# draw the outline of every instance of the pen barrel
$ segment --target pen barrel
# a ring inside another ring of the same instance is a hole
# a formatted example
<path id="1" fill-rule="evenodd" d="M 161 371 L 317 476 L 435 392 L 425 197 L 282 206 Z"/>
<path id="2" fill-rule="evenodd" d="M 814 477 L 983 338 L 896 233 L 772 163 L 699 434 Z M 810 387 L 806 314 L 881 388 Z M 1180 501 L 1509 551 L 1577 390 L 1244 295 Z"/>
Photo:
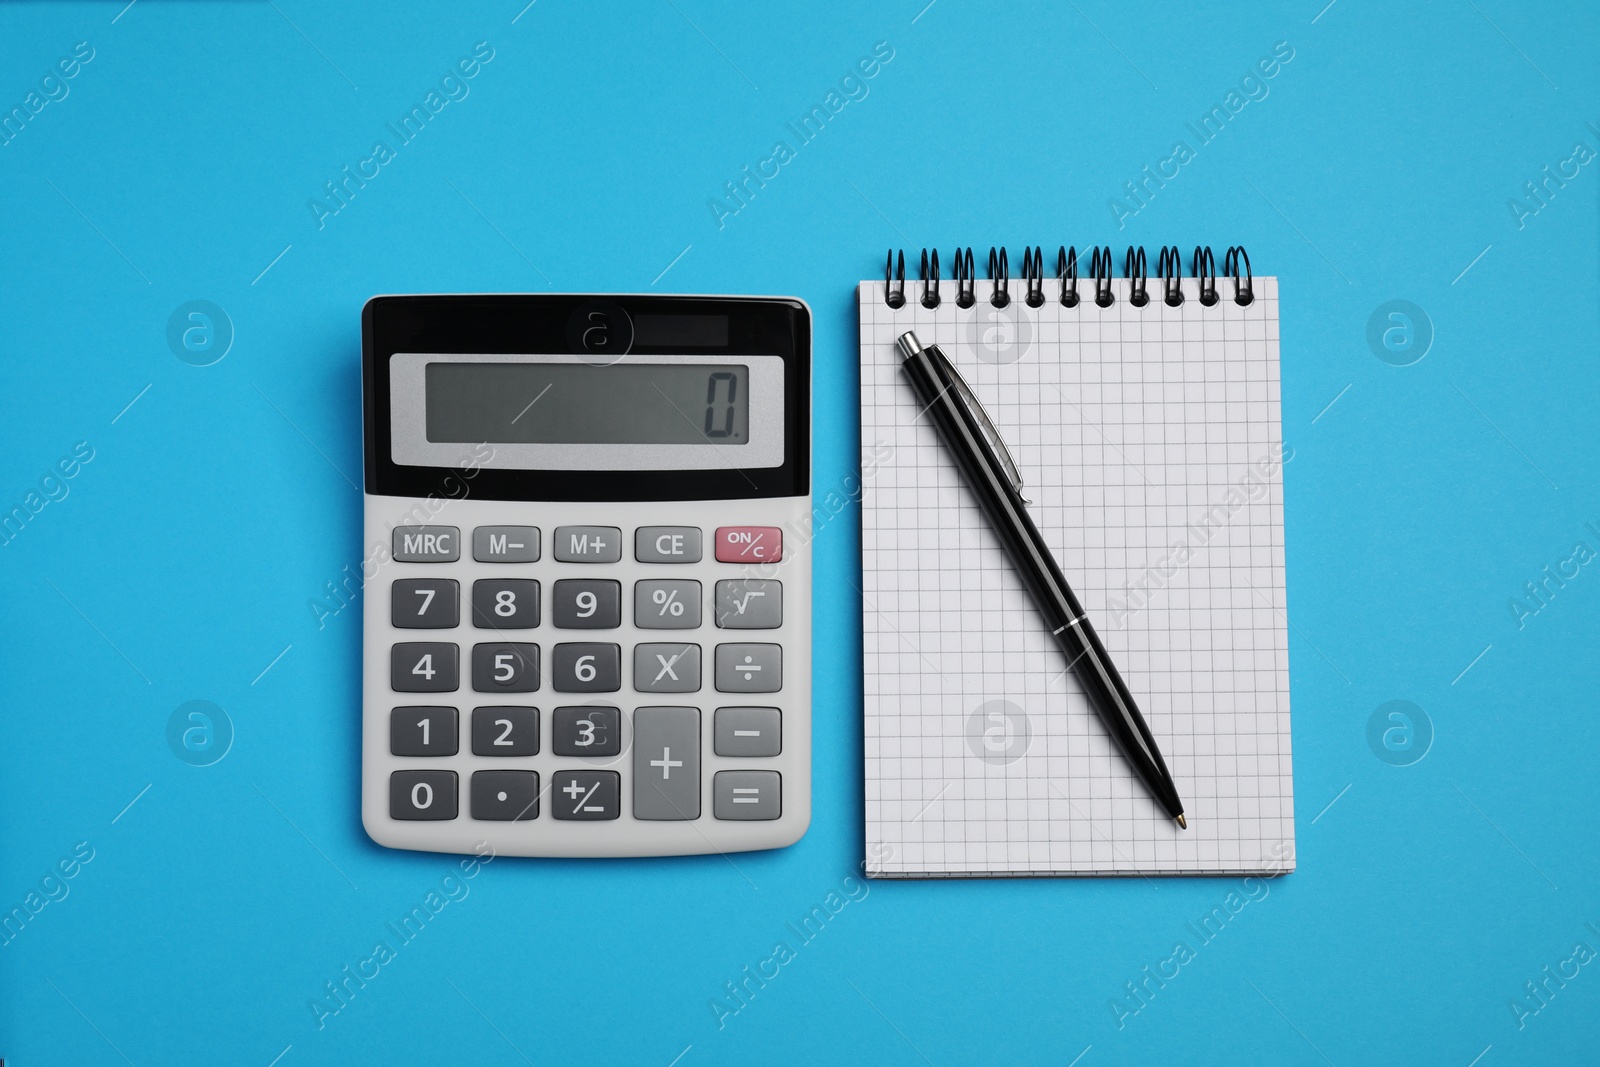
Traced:
<path id="1" fill-rule="evenodd" d="M 901 366 L 989 521 L 988 526 L 1001 542 L 1089 700 L 1151 794 L 1173 818 L 1183 812 L 1182 802 L 1156 743 L 1134 699 L 1090 623 L 1030 515 L 1018 489 L 1010 482 L 983 436 L 956 399 L 950 379 L 924 349 L 906 357 Z"/>

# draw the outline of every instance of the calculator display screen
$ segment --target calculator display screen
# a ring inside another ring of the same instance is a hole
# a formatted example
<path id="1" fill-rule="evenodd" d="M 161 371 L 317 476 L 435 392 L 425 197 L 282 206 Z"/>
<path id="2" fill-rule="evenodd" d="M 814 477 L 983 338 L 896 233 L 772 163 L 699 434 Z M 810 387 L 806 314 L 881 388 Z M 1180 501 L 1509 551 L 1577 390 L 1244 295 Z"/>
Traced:
<path id="1" fill-rule="evenodd" d="M 737 363 L 653 363 L 628 361 L 605 365 L 576 362 L 429 362 L 425 374 L 425 433 L 428 442 L 475 442 L 574 445 L 698 445 L 739 446 L 749 443 L 750 367 Z"/>

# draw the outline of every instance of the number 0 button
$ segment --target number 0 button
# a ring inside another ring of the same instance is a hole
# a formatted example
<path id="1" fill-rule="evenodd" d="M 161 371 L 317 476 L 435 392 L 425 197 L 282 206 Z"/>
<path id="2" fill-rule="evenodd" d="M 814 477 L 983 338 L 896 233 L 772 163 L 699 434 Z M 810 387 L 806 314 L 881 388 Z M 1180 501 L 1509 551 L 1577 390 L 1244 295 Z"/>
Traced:
<path id="1" fill-rule="evenodd" d="M 455 771 L 433 770 L 403 770 L 392 773 L 390 787 L 390 814 L 392 819 L 407 821 L 443 821 L 456 819 L 458 815 L 458 777 Z"/>
<path id="2" fill-rule="evenodd" d="M 539 649 L 535 643 L 506 642 L 476 644 L 472 653 L 472 688 L 478 692 L 533 692 L 539 688 Z"/>

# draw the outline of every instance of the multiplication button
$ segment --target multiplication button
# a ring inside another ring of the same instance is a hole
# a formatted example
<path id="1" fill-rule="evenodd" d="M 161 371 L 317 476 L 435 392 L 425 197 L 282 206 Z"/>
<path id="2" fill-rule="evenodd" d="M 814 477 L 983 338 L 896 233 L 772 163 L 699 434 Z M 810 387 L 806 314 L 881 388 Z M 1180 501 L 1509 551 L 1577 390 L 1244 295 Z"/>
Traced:
<path id="1" fill-rule="evenodd" d="M 685 693 L 698 691 L 701 687 L 701 669 L 700 646 L 696 644 L 645 643 L 634 646 L 634 690 L 645 693 Z"/>

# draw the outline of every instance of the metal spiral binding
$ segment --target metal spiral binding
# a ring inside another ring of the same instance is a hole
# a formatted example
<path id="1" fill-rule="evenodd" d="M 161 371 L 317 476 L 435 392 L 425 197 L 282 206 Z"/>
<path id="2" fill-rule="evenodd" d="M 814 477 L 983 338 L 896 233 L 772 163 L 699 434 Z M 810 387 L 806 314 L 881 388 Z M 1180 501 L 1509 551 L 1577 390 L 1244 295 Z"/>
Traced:
<path id="1" fill-rule="evenodd" d="M 1177 246 L 1161 246 L 1158 253 L 1157 265 L 1163 305 L 1176 308 L 1184 303 L 1182 254 Z M 1253 271 L 1244 246 L 1229 246 L 1224 255 L 1223 274 L 1232 278 L 1234 303 L 1246 307 L 1255 300 Z M 1219 303 L 1216 262 L 1211 247 L 1196 245 L 1191 258 L 1191 275 L 1195 278 L 1201 306 L 1210 307 Z M 1080 307 L 1078 253 L 1075 245 L 1059 246 L 1056 271 L 1061 306 L 1071 309 Z M 1114 261 L 1111 246 L 1092 247 L 1089 271 L 1094 280 L 1094 304 L 1102 309 L 1112 306 L 1115 299 L 1113 291 Z M 1149 304 L 1147 254 L 1141 246 L 1126 247 L 1123 274 L 1129 281 L 1128 303 L 1141 309 Z M 1045 303 L 1042 246 L 1024 248 L 1021 271 L 1026 305 L 1037 309 Z M 958 308 L 969 309 L 976 303 L 976 275 L 974 254 L 970 247 L 955 249 L 953 273 Z M 940 259 L 937 249 L 923 249 L 920 257 L 921 306 L 932 310 L 942 304 Z M 988 274 L 994 286 L 989 302 L 998 309 L 1010 305 L 1008 250 L 995 245 L 989 249 Z M 899 309 L 906 305 L 904 252 L 890 249 L 885 262 L 885 299 L 889 307 Z"/>
<path id="2" fill-rule="evenodd" d="M 935 248 L 931 253 L 931 273 L 930 269 L 930 250 L 922 249 L 920 272 L 923 290 L 921 301 L 923 307 L 931 310 L 937 308 L 941 302 L 940 289 L 940 271 L 938 253 Z"/>
<path id="3" fill-rule="evenodd" d="M 1185 301 L 1181 288 L 1182 269 L 1181 254 L 1176 246 L 1166 246 L 1161 248 L 1158 259 L 1158 272 L 1163 284 L 1163 300 L 1166 305 L 1172 307 L 1180 306 Z"/>
<path id="4" fill-rule="evenodd" d="M 886 258 L 885 275 L 886 302 L 891 309 L 899 309 L 905 305 L 904 293 L 905 275 L 903 250 L 900 252 L 897 275 L 892 275 L 892 270 L 895 264 L 895 250 L 890 250 Z"/>
<path id="5" fill-rule="evenodd" d="M 1095 304 L 1102 308 L 1111 306 L 1114 299 L 1111 290 L 1111 283 L 1113 271 L 1113 262 L 1110 246 L 1094 247 L 1091 259 L 1091 271 L 1095 280 Z"/>
<path id="6" fill-rule="evenodd" d="M 1061 294 L 1060 298 L 1062 305 L 1068 308 L 1078 307 L 1079 300 L 1077 289 L 1078 274 L 1077 255 L 1075 246 L 1069 249 L 1063 246 L 1058 251 L 1058 261 L 1057 276 L 1061 283 Z"/>
<path id="7" fill-rule="evenodd" d="M 1042 265 L 1042 248 L 1035 246 L 1030 250 L 1024 250 L 1022 275 L 1026 285 L 1025 301 L 1029 307 L 1039 308 L 1044 304 Z"/>
<path id="8" fill-rule="evenodd" d="M 1126 251 L 1125 262 L 1125 275 L 1130 283 L 1130 302 L 1133 306 L 1142 308 L 1148 304 L 1148 276 L 1145 252 L 1143 248 L 1130 246 Z"/>
<path id="9" fill-rule="evenodd" d="M 1247 306 L 1253 302 L 1253 278 L 1248 257 L 1242 246 L 1231 246 L 1225 255 L 1224 272 L 1231 275 L 1234 281 L 1235 303 L 1241 306 Z M 1239 269 L 1242 264 L 1244 272 L 1242 282 Z"/>
<path id="10" fill-rule="evenodd" d="M 1215 261 L 1211 249 L 1207 246 L 1196 246 L 1192 263 L 1192 272 L 1196 279 L 1199 287 L 1199 301 L 1204 306 L 1214 306 L 1217 302 Z"/>
<path id="11" fill-rule="evenodd" d="M 1002 248 L 998 250 L 998 259 L 996 249 L 991 246 L 988 262 L 988 269 L 990 280 L 995 283 L 990 303 L 998 309 L 1009 305 L 1009 268 L 1006 250 Z"/>
<path id="12" fill-rule="evenodd" d="M 957 306 L 963 309 L 971 308 L 975 302 L 975 274 L 972 250 L 969 246 L 964 250 L 957 248 L 953 273 L 957 289 Z"/>

